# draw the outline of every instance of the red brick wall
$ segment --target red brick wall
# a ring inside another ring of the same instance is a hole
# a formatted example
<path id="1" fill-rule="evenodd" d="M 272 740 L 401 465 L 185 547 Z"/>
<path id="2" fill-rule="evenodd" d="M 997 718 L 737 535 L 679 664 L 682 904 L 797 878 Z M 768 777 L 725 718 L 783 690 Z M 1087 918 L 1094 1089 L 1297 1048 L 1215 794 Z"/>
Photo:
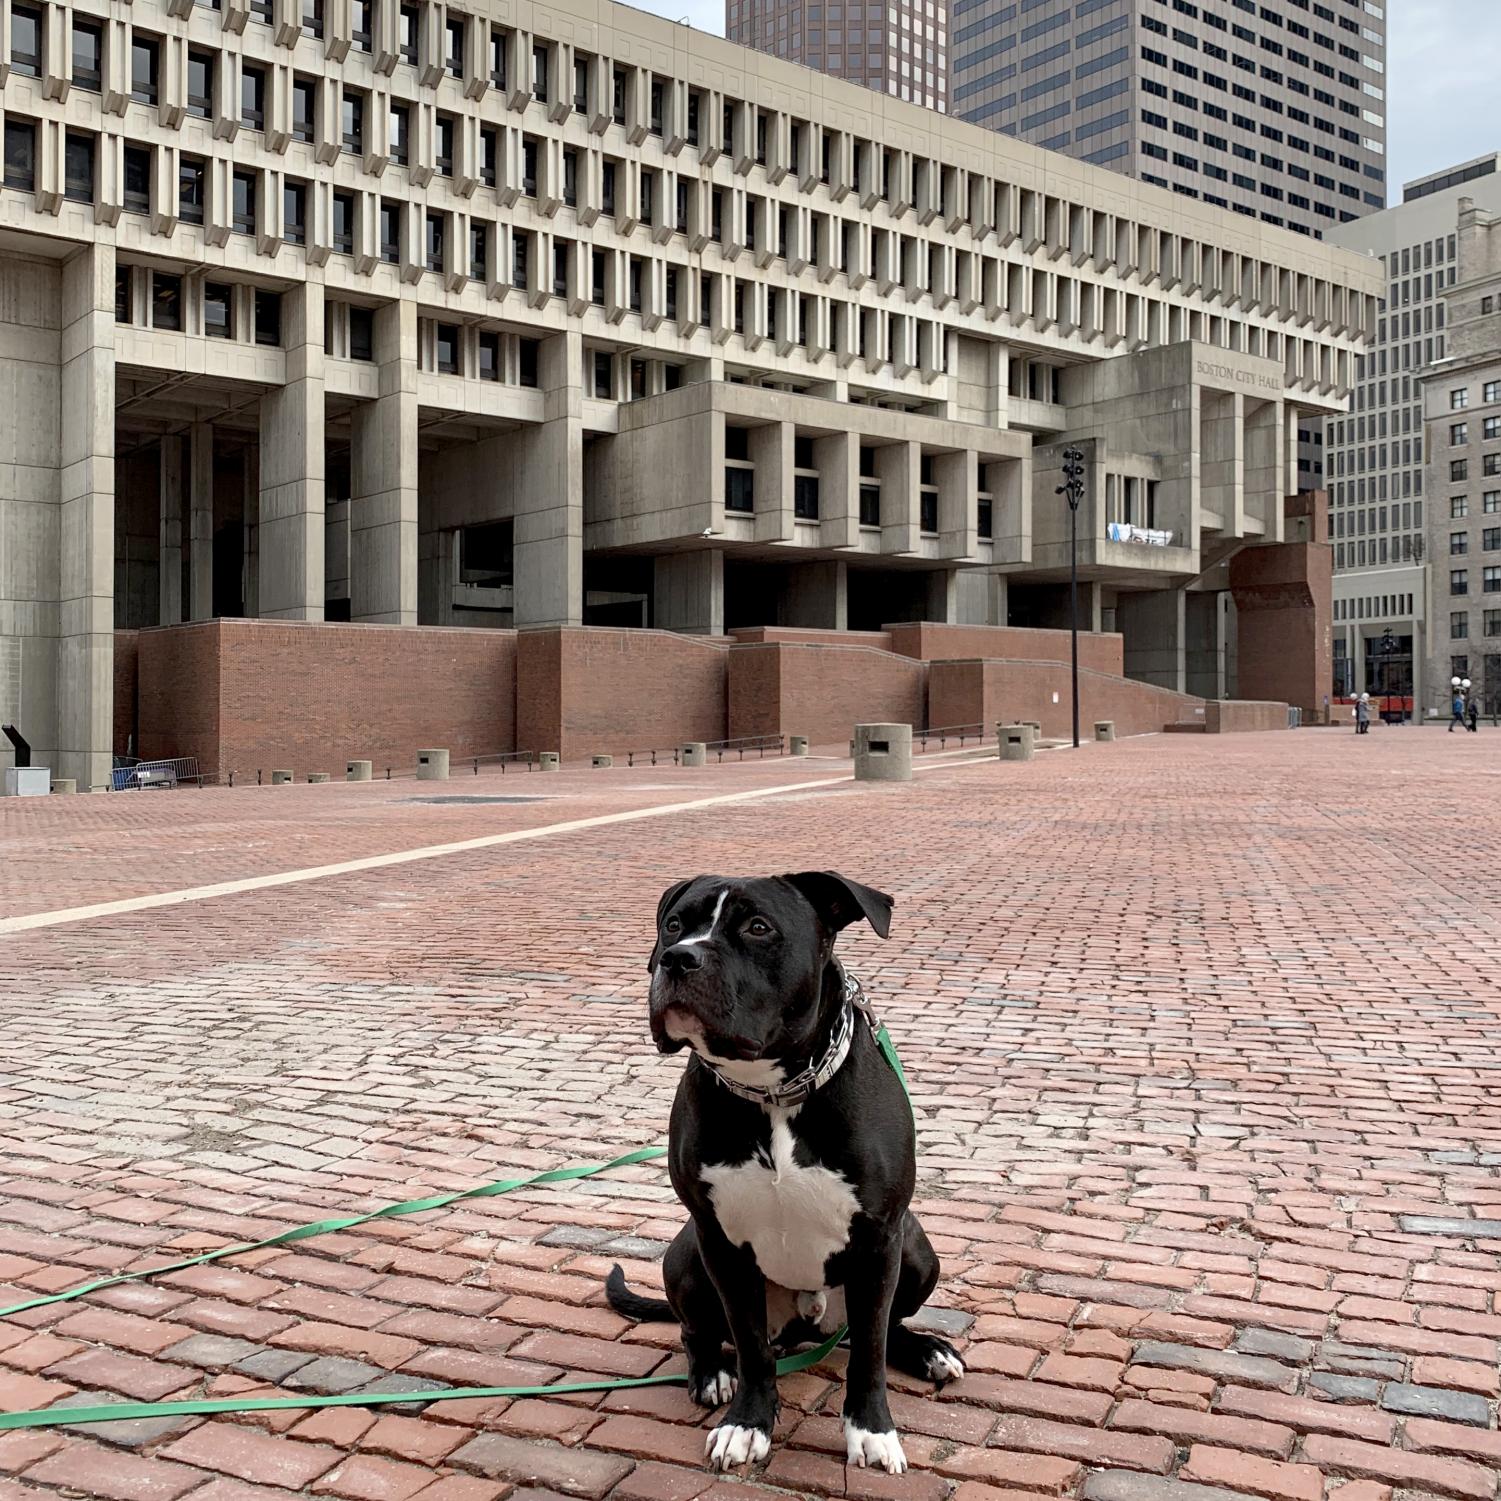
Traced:
<path id="1" fill-rule="evenodd" d="M 860 645 L 886 651 L 893 650 L 889 631 L 858 632 L 775 626 L 740 627 L 730 633 L 737 643 L 755 644 L 770 642 L 780 642 L 794 644 L 822 644 L 840 646 Z"/>
<path id="2" fill-rule="evenodd" d="M 934 727 L 980 723 L 992 731 L 996 722 L 1038 721 L 1044 736 L 1052 738 L 1072 736 L 1070 673 L 1067 666 L 1046 662 L 973 660 L 931 663 L 929 667 L 928 722 Z M 1092 738 L 1095 720 L 1114 720 L 1118 737 L 1160 731 L 1166 723 L 1203 718 L 1204 704 L 1201 699 L 1121 677 L 1080 669 L 1081 738 Z"/>
<path id="3" fill-rule="evenodd" d="M 927 661 L 986 658 L 1011 661 L 1032 660 L 1069 663 L 1070 657 L 1070 634 L 1066 631 L 1018 627 L 940 624 L 928 622 L 888 626 L 892 651 Z M 1117 633 L 1079 633 L 1080 667 L 1119 676 L 1123 674 L 1123 637 Z"/>
<path id="4" fill-rule="evenodd" d="M 138 630 L 117 630 L 114 635 L 113 726 L 112 746 L 115 754 L 122 755 L 129 753 L 132 737 L 136 732 L 136 698 L 138 682 Z"/>
<path id="5" fill-rule="evenodd" d="M 865 647 L 803 643 L 769 643 L 734 647 L 730 654 L 729 701 L 729 736 L 734 737 L 781 733 L 807 735 L 814 745 L 843 745 L 851 739 L 856 722 L 924 723 L 926 666 L 918 661 Z"/>
<path id="6" fill-rule="evenodd" d="M 597 753 L 620 754 L 634 750 L 665 749 L 690 741 L 714 741 L 726 738 L 726 689 L 730 648 L 725 644 L 663 631 L 602 628 L 553 628 L 521 632 L 517 674 L 518 732 L 527 750 L 559 750 L 567 761 Z"/>
<path id="7" fill-rule="evenodd" d="M 1232 701 L 1208 701 L 1205 706 L 1206 729 L 1210 733 L 1285 730 L 1288 726 L 1288 705 L 1284 702 L 1230 700 Z"/>
<path id="8" fill-rule="evenodd" d="M 1247 547 L 1230 559 L 1230 584 L 1237 611 L 1237 689 L 1249 699 L 1284 702 L 1301 706 L 1306 720 L 1323 716 L 1325 698 L 1332 693 L 1332 548 L 1326 543 L 1294 543 Z"/>
<path id="9" fill-rule="evenodd" d="M 515 634 L 501 631 L 232 619 L 142 631 L 139 636 L 141 755 L 196 755 L 203 768 L 253 778 L 257 769 L 290 768 L 300 776 L 313 769 L 339 774 L 348 759 L 359 757 L 404 770 L 414 766 L 417 748 L 447 746 L 456 757 L 515 749 Z"/>

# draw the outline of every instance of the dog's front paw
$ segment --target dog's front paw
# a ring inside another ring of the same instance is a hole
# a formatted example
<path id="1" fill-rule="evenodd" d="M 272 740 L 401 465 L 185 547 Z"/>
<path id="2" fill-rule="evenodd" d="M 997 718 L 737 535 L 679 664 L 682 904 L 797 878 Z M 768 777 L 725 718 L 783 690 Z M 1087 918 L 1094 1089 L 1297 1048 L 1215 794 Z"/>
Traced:
<path id="1" fill-rule="evenodd" d="M 847 1463 L 858 1467 L 879 1466 L 892 1474 L 903 1474 L 907 1468 L 907 1461 L 898 1435 L 894 1430 L 883 1432 L 870 1432 L 846 1418 Z"/>
<path id="2" fill-rule="evenodd" d="M 761 1429 L 725 1423 L 711 1430 L 706 1440 L 706 1452 L 709 1464 L 713 1469 L 722 1470 L 738 1465 L 764 1462 L 769 1456 L 771 1443 L 769 1434 Z"/>
<path id="3" fill-rule="evenodd" d="M 927 1358 L 927 1374 L 939 1388 L 949 1382 L 961 1379 L 965 1374 L 965 1367 L 957 1351 L 945 1341 L 934 1338 L 934 1345 Z"/>
<path id="4" fill-rule="evenodd" d="M 737 1385 L 735 1376 L 729 1370 L 721 1369 L 702 1377 L 694 1376 L 690 1382 L 690 1396 L 694 1402 L 707 1408 L 714 1408 L 725 1405 L 732 1399 Z"/>

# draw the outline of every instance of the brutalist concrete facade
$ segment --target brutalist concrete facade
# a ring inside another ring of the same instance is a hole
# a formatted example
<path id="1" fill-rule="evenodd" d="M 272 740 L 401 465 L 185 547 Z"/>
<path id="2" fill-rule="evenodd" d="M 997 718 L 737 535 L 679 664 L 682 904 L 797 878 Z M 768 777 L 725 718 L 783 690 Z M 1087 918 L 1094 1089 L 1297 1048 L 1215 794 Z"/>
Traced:
<path id="1" fill-rule="evenodd" d="M 1090 441 L 1104 509 L 1090 512 L 1086 570 L 1094 619 L 1115 613 L 1155 680 L 1184 680 L 1204 606 L 1144 604 L 1152 593 L 1223 591 L 1214 571 L 1233 546 L 1280 541 L 1297 415 L 1341 411 L 1381 284 L 1364 260 L 618 6 L 476 8 L 340 0 L 5 4 L 0 59 L 6 157 L 0 231 L 0 466 L 0 716 L 17 722 L 58 774 L 104 783 L 111 749 L 111 633 L 119 629 L 220 616 L 472 625 L 655 625 L 702 632 L 795 621 L 830 628 L 916 619 L 1051 623 L 1061 600 L 1052 478 L 1033 446 Z"/>

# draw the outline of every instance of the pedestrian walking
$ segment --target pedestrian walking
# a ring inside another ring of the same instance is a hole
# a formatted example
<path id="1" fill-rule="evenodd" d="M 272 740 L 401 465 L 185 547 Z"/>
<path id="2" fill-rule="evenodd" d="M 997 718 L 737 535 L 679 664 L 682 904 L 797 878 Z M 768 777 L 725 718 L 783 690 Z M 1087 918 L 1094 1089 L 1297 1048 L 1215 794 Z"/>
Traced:
<path id="1" fill-rule="evenodd" d="M 1479 712 L 1478 695 L 1471 690 L 1467 700 L 1467 718 L 1469 731 L 1478 733 L 1478 716 Z"/>
<path id="2" fill-rule="evenodd" d="M 1452 733 L 1457 725 L 1462 729 L 1466 728 L 1465 716 L 1466 702 L 1464 694 L 1457 687 L 1453 692 L 1451 703 L 1451 721 L 1448 727 L 1449 732 Z"/>
<path id="3" fill-rule="evenodd" d="M 1363 735 L 1368 733 L 1370 721 L 1370 706 L 1368 693 L 1362 692 L 1356 701 L 1354 713 L 1357 734 Z"/>

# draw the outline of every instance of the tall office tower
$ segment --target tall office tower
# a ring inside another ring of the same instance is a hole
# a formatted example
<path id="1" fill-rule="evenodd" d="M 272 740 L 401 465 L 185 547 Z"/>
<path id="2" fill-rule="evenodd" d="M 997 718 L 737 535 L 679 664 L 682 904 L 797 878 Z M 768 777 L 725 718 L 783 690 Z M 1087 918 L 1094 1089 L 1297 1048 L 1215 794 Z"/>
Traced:
<path id="1" fill-rule="evenodd" d="M 1462 277 L 1457 238 L 1462 200 L 1494 213 L 1501 210 L 1501 154 L 1493 153 L 1404 184 L 1402 203 L 1331 231 L 1329 242 L 1379 258 L 1387 288 L 1370 351 L 1359 359 L 1349 415 L 1322 422 L 1322 451 L 1300 444 L 1300 485 L 1326 487 L 1330 496 L 1330 534 L 1335 547 L 1334 614 L 1335 685 L 1351 692 L 1399 689 L 1434 704 L 1438 685 L 1423 682 L 1426 563 L 1439 581 L 1446 576 L 1447 559 L 1424 551 L 1425 521 L 1438 527 L 1446 518 L 1430 515 L 1433 505 L 1446 506 L 1447 492 L 1433 491 L 1425 514 L 1425 448 L 1420 382 L 1424 371 L 1451 358 L 1447 297 Z M 1434 641 L 1428 654 L 1438 656 L 1444 643 Z M 1442 446 L 1448 433 L 1435 432 Z"/>
<path id="2" fill-rule="evenodd" d="M 884 0 L 880 3 L 864 3 L 860 0 L 823 0 L 823 4 L 799 0 L 726 0 L 726 36 L 733 41 L 939 111 L 947 111 L 947 0 Z"/>

